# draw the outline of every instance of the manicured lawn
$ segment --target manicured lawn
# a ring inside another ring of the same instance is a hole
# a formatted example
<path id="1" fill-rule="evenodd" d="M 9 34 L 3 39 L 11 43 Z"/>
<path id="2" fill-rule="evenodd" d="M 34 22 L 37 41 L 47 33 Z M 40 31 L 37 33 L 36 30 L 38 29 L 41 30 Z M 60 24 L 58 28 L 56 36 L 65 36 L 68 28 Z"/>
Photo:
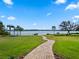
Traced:
<path id="1" fill-rule="evenodd" d="M 54 53 L 60 56 L 62 56 L 63 59 L 79 59 L 79 36 L 58 36 L 48 35 L 47 37 L 51 39 L 57 40 L 56 41 L 56 42 L 53 49 L 54 49 Z"/>
<path id="2" fill-rule="evenodd" d="M 14 56 L 16 58 L 20 56 L 25 55 L 31 51 L 33 49 L 45 41 L 41 39 L 43 38 L 39 36 L 24 36 L 22 37 L 0 37 L 0 59 L 7 59 L 11 56 Z"/>

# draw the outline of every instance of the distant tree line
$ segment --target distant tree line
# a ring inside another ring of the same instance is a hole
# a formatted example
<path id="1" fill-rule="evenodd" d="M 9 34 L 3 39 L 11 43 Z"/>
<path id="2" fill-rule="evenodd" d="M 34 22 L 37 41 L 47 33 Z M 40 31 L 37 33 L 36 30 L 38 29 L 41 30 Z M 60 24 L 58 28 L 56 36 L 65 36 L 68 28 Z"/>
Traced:
<path id="1" fill-rule="evenodd" d="M 14 35 L 17 35 L 17 36 L 22 34 L 20 33 L 24 30 L 21 26 L 17 25 L 16 27 L 12 25 L 7 25 L 7 29 L 5 29 L 5 24 L 4 26 L 3 22 L 0 21 L 0 35 L 10 35 L 13 30 Z M 79 24 L 72 23 L 71 21 L 62 21 L 59 26 L 61 31 L 68 31 L 67 35 L 68 34 L 71 34 L 70 31 L 79 31 Z M 54 32 L 55 35 L 56 27 L 56 26 L 52 26 L 52 29 Z M 16 33 L 17 31 L 17 34 Z"/>

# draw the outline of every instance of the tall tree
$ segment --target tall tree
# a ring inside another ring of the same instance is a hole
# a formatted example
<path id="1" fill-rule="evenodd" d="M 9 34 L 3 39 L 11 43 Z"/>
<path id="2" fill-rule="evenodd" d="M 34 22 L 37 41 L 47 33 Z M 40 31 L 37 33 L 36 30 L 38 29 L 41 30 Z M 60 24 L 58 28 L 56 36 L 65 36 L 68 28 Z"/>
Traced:
<path id="1" fill-rule="evenodd" d="M 14 29 L 14 36 L 15 34 L 15 27 L 12 25 L 7 25 L 7 28 L 9 28 L 9 32 L 11 35 L 11 29 Z"/>
<path id="2" fill-rule="evenodd" d="M 52 26 L 52 29 L 54 32 L 55 35 L 56 26 Z"/>
<path id="3" fill-rule="evenodd" d="M 3 22 L 0 21 L 0 35 L 9 35 L 9 34 L 6 30 L 4 25 Z"/>
<path id="4" fill-rule="evenodd" d="M 77 24 L 75 28 L 77 32 L 78 30 L 79 32 L 79 25 Z"/>
<path id="5" fill-rule="evenodd" d="M 70 34 L 70 31 L 73 30 L 74 30 L 74 24 L 69 21 L 64 21 L 59 25 L 61 29 L 61 30 L 68 31 L 68 34 Z"/>
<path id="6" fill-rule="evenodd" d="M 15 26 L 11 25 L 11 28 L 13 28 L 14 36 L 15 34 Z"/>
<path id="7" fill-rule="evenodd" d="M 7 28 L 9 28 L 9 32 L 11 35 L 11 25 L 7 25 Z"/>
<path id="8" fill-rule="evenodd" d="M 4 31 L 4 27 L 3 22 L 0 21 L 0 36 Z"/>
<path id="9" fill-rule="evenodd" d="M 15 29 L 17 32 L 17 36 L 20 34 L 18 34 L 20 26 L 18 24 L 17 27 Z"/>
<path id="10" fill-rule="evenodd" d="M 16 29 L 17 33 L 17 35 L 19 35 L 18 33 L 19 31 L 21 36 L 21 31 L 25 30 L 24 29 L 18 25 L 17 25 Z"/>
<path id="11" fill-rule="evenodd" d="M 21 27 L 19 28 L 20 34 L 21 36 L 21 33 L 24 29 Z"/>

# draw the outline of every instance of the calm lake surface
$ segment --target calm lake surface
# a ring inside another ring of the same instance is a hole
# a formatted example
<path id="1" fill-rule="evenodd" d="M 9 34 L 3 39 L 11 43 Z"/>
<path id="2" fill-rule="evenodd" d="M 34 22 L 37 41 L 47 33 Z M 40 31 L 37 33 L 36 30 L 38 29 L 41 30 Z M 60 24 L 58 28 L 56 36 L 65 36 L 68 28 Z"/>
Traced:
<path id="1" fill-rule="evenodd" d="M 21 35 L 35 35 L 33 34 L 38 33 L 40 35 L 52 34 L 56 33 L 54 34 L 60 33 L 61 34 L 65 34 L 69 32 L 65 31 L 54 31 L 56 32 L 52 31 L 23 31 L 22 30 Z M 79 31 L 71 31 L 71 33 L 79 33 Z M 12 31 L 11 30 L 11 34 L 14 35 L 14 32 Z M 16 32 L 15 30 L 15 35 L 17 35 L 17 30 Z M 20 32 L 18 32 L 19 36 L 20 34 Z"/>

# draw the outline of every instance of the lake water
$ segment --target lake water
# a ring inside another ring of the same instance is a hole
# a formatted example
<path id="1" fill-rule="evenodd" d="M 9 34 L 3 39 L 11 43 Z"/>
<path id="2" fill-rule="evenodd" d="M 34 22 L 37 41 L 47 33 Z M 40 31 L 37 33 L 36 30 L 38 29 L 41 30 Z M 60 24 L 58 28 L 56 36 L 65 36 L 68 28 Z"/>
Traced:
<path id="1" fill-rule="evenodd" d="M 58 34 L 56 33 L 65 34 L 69 32 L 65 31 L 54 31 L 56 32 L 52 31 L 23 31 L 22 30 L 21 35 L 35 35 L 33 34 L 38 33 L 40 35 L 44 35 L 49 33 L 50 34 L 55 34 L 53 33 Z M 79 31 L 71 31 L 71 33 L 79 33 Z M 11 34 L 14 35 L 14 32 L 12 31 L 11 30 Z M 17 35 L 17 30 L 16 32 L 15 30 L 15 35 Z M 20 34 L 20 32 L 18 32 L 19 36 Z"/>

